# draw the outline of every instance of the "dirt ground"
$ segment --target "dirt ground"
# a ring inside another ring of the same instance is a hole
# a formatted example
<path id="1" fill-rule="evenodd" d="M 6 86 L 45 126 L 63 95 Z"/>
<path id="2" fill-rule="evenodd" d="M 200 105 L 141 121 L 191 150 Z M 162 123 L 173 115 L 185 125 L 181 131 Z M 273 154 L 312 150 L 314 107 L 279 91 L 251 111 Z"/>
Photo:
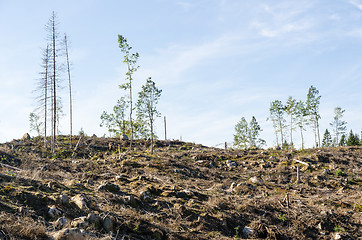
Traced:
<path id="1" fill-rule="evenodd" d="M 134 141 L 131 150 L 129 141 L 112 138 L 84 137 L 74 136 L 71 149 L 68 136 L 59 136 L 56 153 L 53 157 L 40 138 L 17 140 L 0 145 L 0 239 L 209 239 L 362 239 L 362 147 L 325 148 L 287 151 L 277 150 L 224 150 L 178 141 L 156 141 L 154 154 L 150 153 L 150 142 L 145 140 Z"/>

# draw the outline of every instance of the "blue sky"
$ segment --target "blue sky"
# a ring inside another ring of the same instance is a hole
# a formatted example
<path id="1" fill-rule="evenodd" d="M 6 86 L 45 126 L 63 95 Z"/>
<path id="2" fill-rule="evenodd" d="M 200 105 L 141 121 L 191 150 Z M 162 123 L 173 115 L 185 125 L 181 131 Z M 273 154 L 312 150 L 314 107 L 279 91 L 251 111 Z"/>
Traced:
<path id="1" fill-rule="evenodd" d="M 264 131 L 260 135 L 270 147 L 275 144 L 272 124 L 267 120 L 270 102 L 277 99 L 286 102 L 289 96 L 305 101 L 308 88 L 312 85 L 318 89 L 322 97 L 320 107 L 322 134 L 333 118 L 333 110 L 337 105 L 346 110 L 344 119 L 348 124 L 348 128 L 360 133 L 362 125 L 362 80 L 362 0 L 303 0 L 299 1 L 265 0 L 242 1 L 236 0 L 178 0 L 92 1 L 0 0 L 0 120 L 0 142 L 9 141 L 29 131 L 29 115 L 36 105 L 33 90 L 41 68 L 41 50 L 46 44 L 45 26 L 53 10 L 58 14 L 60 34 L 66 32 L 71 42 L 71 54 L 74 97 L 74 133 L 83 128 L 86 133 L 101 136 L 108 132 L 99 126 L 101 113 L 105 110 L 109 112 L 123 92 L 117 87 L 124 82 L 126 69 L 122 61 L 122 55 L 118 47 L 117 34 L 124 35 L 140 56 L 139 62 L 140 68 L 135 77 L 136 93 L 149 75 L 163 91 L 159 106 L 162 116 L 167 116 L 168 128 L 168 137 L 213 146 L 226 142 L 232 143 L 235 124 L 243 117 L 249 121 L 254 115 Z M 61 119 L 61 132 L 68 133 L 69 123 L 67 115 Z M 65 80 L 62 91 L 64 112 L 67 113 L 67 90 Z M 157 121 L 157 134 L 163 139 L 162 118 Z M 308 129 L 306 146 L 313 145 L 312 131 Z M 295 141 L 299 147 L 299 132 L 294 132 Z"/>

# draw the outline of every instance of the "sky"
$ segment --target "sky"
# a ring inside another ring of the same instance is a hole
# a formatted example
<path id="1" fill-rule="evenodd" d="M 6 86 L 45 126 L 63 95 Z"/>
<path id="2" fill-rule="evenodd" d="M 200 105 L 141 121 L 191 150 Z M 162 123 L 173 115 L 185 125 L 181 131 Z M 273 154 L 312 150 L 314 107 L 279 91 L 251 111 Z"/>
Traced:
<path id="1" fill-rule="evenodd" d="M 164 139 L 163 116 L 167 118 L 167 138 L 193 142 L 209 146 L 223 146 L 224 142 L 232 144 L 235 124 L 244 116 L 249 122 L 254 115 L 263 130 L 260 135 L 267 143 L 267 147 L 275 146 L 276 142 L 272 123 L 268 120 L 270 103 L 275 100 L 286 102 L 289 96 L 305 101 L 310 85 L 316 87 L 321 95 L 320 108 L 320 128 L 321 136 L 327 128 L 331 131 L 329 123 L 333 121 L 334 108 L 338 106 L 345 110 L 343 120 L 347 121 L 347 129 L 360 134 L 362 127 L 362 11 L 362 0 L 302 0 L 298 1 L 280 0 L 136 0 L 132 1 L 118 0 L 99 1 L 95 0 L 0 0 L 0 143 L 20 138 L 29 131 L 33 137 L 37 132 L 30 132 L 29 115 L 37 106 L 34 90 L 41 71 L 42 50 L 46 45 L 46 25 L 54 10 L 59 21 L 58 32 L 62 35 L 66 33 L 70 42 L 70 59 L 72 63 L 73 117 L 73 132 L 78 133 L 82 128 L 87 135 L 108 136 L 107 129 L 100 127 L 102 111 L 111 112 L 118 99 L 126 94 L 118 86 L 125 83 L 126 66 L 122 61 L 122 54 L 118 46 L 118 34 L 125 36 L 135 52 L 139 53 L 139 69 L 134 76 L 134 96 L 150 76 L 162 92 L 158 108 L 163 117 L 156 119 L 156 132 L 160 139 Z M 67 84 L 65 76 L 60 91 L 65 115 L 60 122 L 60 131 L 68 135 L 69 129 Z M 305 134 L 307 147 L 313 147 L 313 131 L 308 128 Z M 296 131 L 293 136 L 296 147 L 300 147 L 300 133 Z"/>

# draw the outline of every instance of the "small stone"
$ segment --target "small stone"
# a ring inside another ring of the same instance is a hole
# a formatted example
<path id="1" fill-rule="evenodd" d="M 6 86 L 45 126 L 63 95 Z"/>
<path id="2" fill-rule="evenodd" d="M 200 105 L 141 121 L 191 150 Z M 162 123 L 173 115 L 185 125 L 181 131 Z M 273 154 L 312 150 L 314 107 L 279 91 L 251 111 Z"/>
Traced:
<path id="1" fill-rule="evenodd" d="M 63 194 L 59 196 L 59 199 L 61 203 L 65 205 L 69 204 L 69 197 L 67 195 Z"/>
<path id="2" fill-rule="evenodd" d="M 232 160 L 227 160 L 226 163 L 228 167 L 233 168 L 231 167 L 236 167 L 237 166 L 236 162 L 230 161 Z"/>
<path id="3" fill-rule="evenodd" d="M 102 219 L 103 221 L 103 227 L 106 232 L 110 232 L 113 228 L 113 223 L 112 219 L 108 216 L 106 216 Z"/>
<path id="4" fill-rule="evenodd" d="M 251 182 L 255 184 L 261 184 L 264 182 L 256 176 L 253 177 L 252 177 L 248 180 Z"/>
<path id="5" fill-rule="evenodd" d="M 99 214 L 89 213 L 86 219 L 87 219 L 87 221 L 91 224 L 95 224 L 99 223 L 101 219 L 99 215 L 97 215 Z"/>
<path id="6" fill-rule="evenodd" d="M 146 190 L 147 191 L 142 191 L 140 194 L 140 198 L 145 201 L 150 201 L 151 199 L 151 193 L 150 192 Z"/>
<path id="7" fill-rule="evenodd" d="M 110 183 L 107 182 L 103 184 L 98 187 L 98 191 L 106 191 L 110 192 L 115 193 L 119 191 L 120 191 L 120 187 L 118 185 L 111 183 Z"/>
<path id="8" fill-rule="evenodd" d="M 243 228 L 243 233 L 246 238 L 248 238 L 250 234 L 251 235 L 253 233 L 253 229 L 249 227 L 247 227 L 247 226 Z"/>
<path id="9" fill-rule="evenodd" d="M 129 140 L 128 136 L 124 134 L 120 135 L 120 140 Z"/>

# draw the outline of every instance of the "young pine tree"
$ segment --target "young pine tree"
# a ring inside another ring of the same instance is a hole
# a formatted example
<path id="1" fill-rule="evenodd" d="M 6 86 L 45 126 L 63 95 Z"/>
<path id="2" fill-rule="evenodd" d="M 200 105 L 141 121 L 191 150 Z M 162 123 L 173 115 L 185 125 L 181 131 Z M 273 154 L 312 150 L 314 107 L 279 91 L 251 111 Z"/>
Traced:
<path id="1" fill-rule="evenodd" d="M 329 133 L 328 129 L 326 129 L 323 137 L 322 143 L 322 147 L 331 147 L 332 145 L 332 138 L 330 132 Z"/>

